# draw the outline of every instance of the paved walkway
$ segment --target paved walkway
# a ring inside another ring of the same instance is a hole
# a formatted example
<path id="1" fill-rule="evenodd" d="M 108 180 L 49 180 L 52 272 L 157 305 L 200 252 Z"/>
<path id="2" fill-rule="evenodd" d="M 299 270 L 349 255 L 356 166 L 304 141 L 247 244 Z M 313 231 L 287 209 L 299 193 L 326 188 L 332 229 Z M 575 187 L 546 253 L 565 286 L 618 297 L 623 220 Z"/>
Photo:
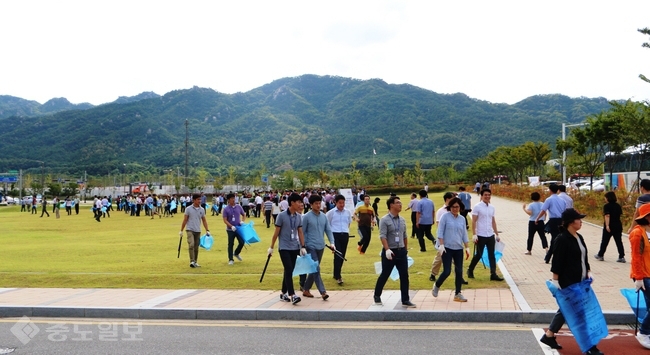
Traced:
<path id="1" fill-rule="evenodd" d="M 175 290 L 153 289 L 102 289 L 0 288 L 0 317 L 39 316 L 142 318 L 268 319 L 331 320 L 375 320 L 480 321 L 546 323 L 558 307 L 544 284 L 550 276 L 549 266 L 543 262 L 543 252 L 539 238 L 535 242 L 532 256 L 524 255 L 527 236 L 527 216 L 521 209 L 522 203 L 494 197 L 492 199 L 497 212 L 497 224 L 506 247 L 499 267 L 510 288 L 463 290 L 467 303 L 453 302 L 452 290 L 442 290 L 437 298 L 432 297 L 430 290 L 411 290 L 411 297 L 417 309 L 405 309 L 401 307 L 399 291 L 385 291 L 382 296 L 383 306 L 372 304 L 372 290 L 344 291 L 331 291 L 329 300 L 323 301 L 318 297 L 312 299 L 304 298 L 297 306 L 281 301 L 277 291 L 242 290 Z M 618 289 L 634 286 L 629 277 L 629 264 L 616 263 L 616 248 L 612 241 L 605 256 L 606 261 L 598 261 L 593 258 L 599 247 L 601 227 L 584 223 L 581 232 L 587 244 L 594 280 L 594 289 L 610 324 L 633 323 L 632 312 Z M 624 241 L 627 251 L 630 246 Z"/>

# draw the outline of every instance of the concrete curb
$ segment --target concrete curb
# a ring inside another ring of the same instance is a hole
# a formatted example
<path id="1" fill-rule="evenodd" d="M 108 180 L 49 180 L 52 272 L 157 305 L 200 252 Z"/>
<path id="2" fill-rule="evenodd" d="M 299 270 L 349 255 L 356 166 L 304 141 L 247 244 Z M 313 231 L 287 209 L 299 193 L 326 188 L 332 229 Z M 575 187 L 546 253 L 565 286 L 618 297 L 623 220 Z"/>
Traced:
<path id="1" fill-rule="evenodd" d="M 309 321 L 344 321 L 348 322 L 361 321 L 404 322 L 452 322 L 497 323 L 544 324 L 550 322 L 556 311 L 459 311 L 455 312 L 445 311 L 397 310 L 375 311 L 311 310 L 225 309 L 171 309 L 149 308 L 98 308 L 51 307 L 9 306 L 0 308 L 0 318 L 19 317 L 25 316 L 32 317 L 61 318 L 101 318 L 153 320 L 157 319 L 174 320 L 263 320 L 269 321 L 276 320 Z M 605 317 L 608 325 L 620 325 L 631 324 L 635 321 L 633 313 L 605 312 Z"/>

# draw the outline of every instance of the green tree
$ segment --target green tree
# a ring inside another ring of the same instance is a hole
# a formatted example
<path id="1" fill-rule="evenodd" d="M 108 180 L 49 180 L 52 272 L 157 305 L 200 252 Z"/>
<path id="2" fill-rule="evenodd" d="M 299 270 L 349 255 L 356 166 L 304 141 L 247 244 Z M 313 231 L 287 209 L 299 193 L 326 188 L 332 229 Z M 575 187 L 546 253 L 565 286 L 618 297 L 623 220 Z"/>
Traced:
<path id="1" fill-rule="evenodd" d="M 58 183 L 51 182 L 47 184 L 48 186 L 49 194 L 52 196 L 60 196 L 62 191 L 62 188 L 60 184 Z"/>

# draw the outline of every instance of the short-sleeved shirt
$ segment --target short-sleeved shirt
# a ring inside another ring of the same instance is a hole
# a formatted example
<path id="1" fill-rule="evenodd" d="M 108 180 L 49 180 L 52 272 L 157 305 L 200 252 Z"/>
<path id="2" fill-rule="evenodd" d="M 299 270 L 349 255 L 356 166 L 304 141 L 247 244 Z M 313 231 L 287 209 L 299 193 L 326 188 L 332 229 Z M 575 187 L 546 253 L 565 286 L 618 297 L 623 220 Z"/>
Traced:
<path id="1" fill-rule="evenodd" d="M 194 205 L 189 205 L 185 210 L 184 215 L 188 216 L 188 220 L 186 226 L 186 230 L 194 232 L 201 232 L 201 221 L 205 214 L 205 210 L 201 207 L 194 207 Z"/>
<path id="2" fill-rule="evenodd" d="M 650 203 L 650 194 L 641 194 L 637 199 L 635 207 L 635 208 L 639 209 L 638 208 L 647 203 Z"/>
<path id="3" fill-rule="evenodd" d="M 604 205 L 603 210 L 603 215 L 609 215 L 609 225 L 611 231 L 622 231 L 622 224 L 621 220 L 622 210 L 621 206 L 615 202 L 611 202 Z"/>
<path id="4" fill-rule="evenodd" d="M 436 215 L 436 220 L 438 223 L 440 222 L 443 215 L 449 212 L 446 207 L 448 206 L 442 205 L 444 206 L 437 210 Z"/>
<path id="5" fill-rule="evenodd" d="M 458 194 L 458 198 L 460 199 L 464 206 L 465 211 L 466 210 L 470 210 L 472 208 L 471 203 L 471 195 L 468 193 L 464 191 L 463 191 Z"/>
<path id="6" fill-rule="evenodd" d="M 405 244 L 404 240 L 407 238 L 406 231 L 406 223 L 405 219 L 400 216 L 393 216 L 390 212 L 380 219 L 379 230 L 380 228 L 380 238 L 387 240 L 388 247 L 391 249 L 398 248 L 404 248 Z"/>
<path id="7" fill-rule="evenodd" d="M 417 208 L 419 201 L 417 198 L 411 199 L 408 205 L 408 208 L 412 210 L 412 212 L 417 212 Z"/>
<path id="8" fill-rule="evenodd" d="M 565 192 L 561 192 L 558 196 L 565 202 L 565 206 L 568 210 L 568 208 L 573 208 L 573 199 L 566 193 Z"/>
<path id="9" fill-rule="evenodd" d="M 268 200 L 264 202 L 263 206 L 265 211 L 271 211 L 273 207 L 273 202 L 269 200 Z"/>
<path id="10" fill-rule="evenodd" d="M 533 202 L 528 205 L 528 209 L 532 212 L 529 221 L 533 221 L 534 222 L 541 211 L 542 209 L 543 204 L 541 202 L 537 201 Z M 545 217 L 541 220 L 544 221 Z"/>
<path id="11" fill-rule="evenodd" d="M 365 206 L 365 204 L 356 208 L 355 213 L 355 215 L 357 215 L 359 219 L 358 225 L 361 226 L 371 226 L 374 215 L 374 211 L 372 207 L 373 206 Z"/>
<path id="12" fill-rule="evenodd" d="M 231 225 L 238 226 L 241 224 L 241 216 L 246 215 L 241 205 L 237 205 L 233 206 L 228 205 L 223 208 L 223 218 L 227 220 Z M 226 224 L 226 230 L 230 230 L 230 229 Z"/>
<path id="13" fill-rule="evenodd" d="M 298 229 L 302 228 L 302 216 L 298 213 L 291 215 L 289 210 L 281 213 L 277 216 L 275 225 L 281 228 L 278 236 L 279 242 L 279 250 L 299 250 L 301 246 L 298 233 Z"/>
<path id="14" fill-rule="evenodd" d="M 475 220 L 476 218 L 476 229 L 474 232 L 477 236 L 484 237 L 492 237 L 495 233 L 492 227 L 492 220 L 495 214 L 495 209 L 490 203 L 489 205 L 482 201 L 474 206 L 472 210 L 472 215 Z"/>
<path id="15" fill-rule="evenodd" d="M 426 197 L 421 198 L 417 206 L 417 211 L 415 212 L 420 212 L 419 224 L 426 225 L 433 225 L 434 221 L 433 220 L 433 212 L 435 207 L 433 201 L 432 201 Z"/>
<path id="16" fill-rule="evenodd" d="M 562 213 L 566 210 L 566 202 L 557 195 L 553 194 L 547 198 L 543 204 L 542 209 L 544 211 L 548 211 L 549 218 L 561 218 Z"/>

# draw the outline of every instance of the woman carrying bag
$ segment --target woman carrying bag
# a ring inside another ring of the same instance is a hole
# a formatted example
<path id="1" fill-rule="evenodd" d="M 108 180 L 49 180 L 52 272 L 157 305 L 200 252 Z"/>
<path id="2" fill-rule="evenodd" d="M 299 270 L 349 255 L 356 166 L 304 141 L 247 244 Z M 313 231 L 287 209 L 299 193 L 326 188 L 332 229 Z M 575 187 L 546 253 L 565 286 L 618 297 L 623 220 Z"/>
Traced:
<path id="1" fill-rule="evenodd" d="M 630 276 L 634 281 L 637 292 L 642 292 L 637 295 L 645 298 L 646 306 L 650 305 L 650 208 L 650 204 L 644 204 L 639 209 L 639 217 L 635 220 L 637 224 L 629 234 L 629 239 L 631 246 L 630 255 L 631 253 L 631 267 Z M 645 348 L 650 349 L 650 316 L 646 315 L 641 325 L 640 330 L 636 337 L 640 344 Z"/>

